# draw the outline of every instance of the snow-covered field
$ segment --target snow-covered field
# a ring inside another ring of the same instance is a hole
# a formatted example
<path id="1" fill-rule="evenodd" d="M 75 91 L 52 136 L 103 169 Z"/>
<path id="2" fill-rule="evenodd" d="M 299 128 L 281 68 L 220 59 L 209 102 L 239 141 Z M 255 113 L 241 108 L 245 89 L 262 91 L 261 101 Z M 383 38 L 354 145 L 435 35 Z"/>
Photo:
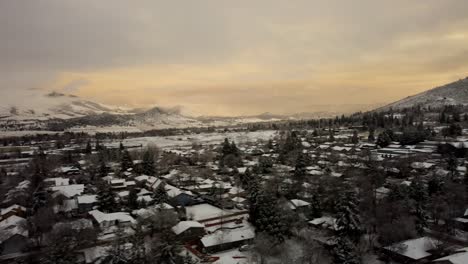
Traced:
<path id="1" fill-rule="evenodd" d="M 206 133 L 176 136 L 156 137 L 141 137 L 125 139 L 123 142 L 124 145 L 131 145 L 129 146 L 141 145 L 144 147 L 154 145 L 163 148 L 190 146 L 193 144 L 204 144 L 206 145 L 217 144 L 221 142 L 226 138 L 233 140 L 238 143 L 254 142 L 258 140 L 267 140 L 274 137 L 278 131 L 272 130 L 268 130 L 266 131 L 244 132 L 209 133 Z M 111 143 L 112 146 L 120 143 L 116 142 L 115 143 Z"/>
<path id="2" fill-rule="evenodd" d="M 76 133 L 78 132 L 82 132 L 93 135 L 93 134 L 100 133 L 119 133 L 123 132 L 134 133 L 142 132 L 143 131 L 136 127 L 124 126 L 109 126 L 105 127 L 89 126 L 85 126 L 83 127 L 74 127 L 67 130 L 67 132 L 72 132 Z"/>

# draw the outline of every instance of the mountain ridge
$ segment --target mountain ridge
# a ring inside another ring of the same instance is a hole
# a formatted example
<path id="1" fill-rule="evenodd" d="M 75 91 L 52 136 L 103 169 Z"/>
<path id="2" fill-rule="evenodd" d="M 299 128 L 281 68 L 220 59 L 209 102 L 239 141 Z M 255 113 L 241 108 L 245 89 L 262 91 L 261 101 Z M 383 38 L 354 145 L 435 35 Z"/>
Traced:
<path id="1" fill-rule="evenodd" d="M 467 77 L 450 83 L 436 87 L 426 91 L 410 96 L 404 98 L 376 109 L 373 111 L 378 111 L 399 110 L 416 106 L 420 106 L 424 108 L 434 108 L 441 107 L 447 105 L 468 105 L 468 77 Z"/>

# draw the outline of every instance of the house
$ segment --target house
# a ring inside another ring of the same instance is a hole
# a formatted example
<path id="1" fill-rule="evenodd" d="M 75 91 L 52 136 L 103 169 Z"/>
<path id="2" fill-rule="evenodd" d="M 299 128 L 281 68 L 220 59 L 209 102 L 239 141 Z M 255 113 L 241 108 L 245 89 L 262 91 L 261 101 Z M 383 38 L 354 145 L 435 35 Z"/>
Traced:
<path id="1" fill-rule="evenodd" d="M 146 180 L 146 188 L 148 188 L 150 190 L 155 191 L 163 182 L 159 179 L 155 177 L 151 176 Z"/>
<path id="2" fill-rule="evenodd" d="M 310 203 L 299 199 L 292 199 L 291 201 L 290 199 L 286 205 L 288 208 L 289 209 L 295 211 L 299 213 L 305 213 L 308 209 L 310 207 Z"/>
<path id="3" fill-rule="evenodd" d="M 123 179 L 112 179 L 110 182 L 111 188 L 115 190 L 125 189 L 126 187 L 125 180 Z"/>
<path id="4" fill-rule="evenodd" d="M 55 205 L 54 205 L 53 209 L 56 214 L 59 213 L 63 213 L 69 215 L 76 211 L 78 208 L 77 202 L 76 199 L 62 199 L 64 200 L 59 200 L 57 204 Z"/>
<path id="5" fill-rule="evenodd" d="M 80 169 L 78 167 L 74 166 L 63 166 L 56 170 L 59 172 L 60 172 L 65 175 L 79 175 L 80 173 Z"/>
<path id="6" fill-rule="evenodd" d="M 188 206 L 196 204 L 203 202 L 202 201 L 194 196 L 192 192 L 183 190 L 174 186 L 165 183 L 164 187 L 170 199 L 170 204 L 174 206 Z"/>
<path id="7" fill-rule="evenodd" d="M 84 192 L 84 184 L 72 184 L 74 185 L 69 185 L 53 186 L 49 188 L 49 190 L 55 193 L 58 193 L 62 195 L 67 198 L 73 198 L 80 195 Z"/>
<path id="8" fill-rule="evenodd" d="M 194 221 L 182 221 L 178 223 L 178 224 L 171 228 L 173 232 L 179 240 L 186 242 L 196 240 L 205 235 L 205 226 L 202 224 L 198 222 Z"/>
<path id="9" fill-rule="evenodd" d="M 452 220 L 455 226 L 456 227 L 464 231 L 468 231 L 468 217 L 464 216 L 463 217 L 459 217 Z"/>
<path id="10" fill-rule="evenodd" d="M 77 196 L 76 198 L 78 209 L 78 210 L 80 213 L 84 213 L 92 210 L 94 206 L 96 206 L 98 201 L 97 200 L 97 195 L 80 195 L 82 196 Z"/>
<path id="11" fill-rule="evenodd" d="M 326 229 L 334 231 L 338 231 L 338 227 L 336 223 L 336 218 L 327 216 L 322 216 L 322 217 L 314 219 L 308 222 L 311 226 L 321 229 Z"/>
<path id="12" fill-rule="evenodd" d="M 211 253 L 223 251 L 238 247 L 250 242 L 255 238 L 255 228 L 247 222 L 245 221 L 240 225 L 235 224 L 235 226 L 231 227 L 230 226 L 225 228 L 221 227 L 217 227 L 216 231 L 213 232 L 203 237 L 200 241 L 205 251 Z"/>
<path id="13" fill-rule="evenodd" d="M 11 216 L 17 216 L 24 217 L 26 214 L 26 208 L 22 206 L 15 204 L 3 209 L 0 209 L 0 221 L 6 219 Z"/>
<path id="14" fill-rule="evenodd" d="M 13 215 L 4 220 L 0 222 L 0 254 L 8 254 L 17 253 L 21 252 L 27 248 L 29 242 L 28 237 L 29 233 L 27 229 L 27 220 L 19 216 Z"/>
<path id="15" fill-rule="evenodd" d="M 130 226 L 136 223 L 135 219 L 128 214 L 129 213 L 122 212 L 108 213 L 104 213 L 98 210 L 93 210 L 88 213 L 93 219 L 97 225 L 101 228 L 108 228 L 114 226 L 119 226 L 121 227 Z"/>
<path id="16" fill-rule="evenodd" d="M 382 252 L 394 260 L 403 263 L 413 263 L 426 261 L 431 259 L 432 254 L 431 251 L 437 249 L 441 242 L 435 239 L 428 237 L 419 237 L 421 238 L 412 239 L 404 241 L 382 248 Z"/>
<path id="17" fill-rule="evenodd" d="M 70 182 L 68 178 L 65 178 L 58 177 L 54 178 L 48 178 L 43 181 L 46 187 L 59 186 L 71 185 L 70 184 Z"/>

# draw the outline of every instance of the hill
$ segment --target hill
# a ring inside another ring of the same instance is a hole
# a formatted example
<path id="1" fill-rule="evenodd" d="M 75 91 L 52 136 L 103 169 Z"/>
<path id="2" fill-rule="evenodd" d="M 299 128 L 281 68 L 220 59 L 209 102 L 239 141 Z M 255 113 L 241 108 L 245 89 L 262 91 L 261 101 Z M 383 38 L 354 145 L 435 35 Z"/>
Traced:
<path id="1" fill-rule="evenodd" d="M 403 99 L 385 106 L 377 109 L 377 111 L 386 111 L 392 109 L 397 110 L 416 106 L 420 106 L 423 108 L 429 108 L 427 107 L 436 108 L 441 107 L 447 105 L 468 105 L 468 77 L 463 79 L 438 87 L 432 89 Z"/>

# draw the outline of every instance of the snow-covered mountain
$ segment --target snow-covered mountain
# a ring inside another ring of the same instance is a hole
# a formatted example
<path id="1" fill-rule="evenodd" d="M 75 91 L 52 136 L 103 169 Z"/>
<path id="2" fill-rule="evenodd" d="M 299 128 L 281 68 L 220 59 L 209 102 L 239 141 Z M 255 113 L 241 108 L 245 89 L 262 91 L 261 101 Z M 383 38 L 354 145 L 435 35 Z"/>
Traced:
<path id="1" fill-rule="evenodd" d="M 394 109 L 396 110 L 416 106 L 420 106 L 424 108 L 429 108 L 427 107 L 435 108 L 440 107 L 446 105 L 468 105 L 468 76 L 467 78 L 456 81 L 409 97 L 403 99 L 385 106 L 377 109 L 377 111 L 385 111 L 390 109 Z"/>
<path id="2" fill-rule="evenodd" d="M 0 98 L 0 102 L 2 101 L 0 108 L 0 118 L 3 120 L 38 120 L 61 119 L 67 119 L 105 113 L 110 114 L 131 114 L 135 112 L 129 109 L 113 107 L 85 100 L 73 95 L 69 95 L 55 92 L 47 93 L 40 90 L 29 90 L 16 95 L 16 98 Z"/>
<path id="3" fill-rule="evenodd" d="M 76 96 L 56 92 L 46 93 L 40 90 L 28 90 L 9 95 L 8 98 L 0 98 L 0 130 L 63 130 L 84 131 L 101 130 L 108 127 L 119 128 L 118 130 L 125 130 L 138 131 L 152 129 L 157 129 L 175 127 L 183 127 L 198 126 L 203 123 L 195 119 L 183 116 L 175 109 L 165 109 L 156 107 L 149 109 L 135 109 L 105 105 L 80 98 Z"/>

